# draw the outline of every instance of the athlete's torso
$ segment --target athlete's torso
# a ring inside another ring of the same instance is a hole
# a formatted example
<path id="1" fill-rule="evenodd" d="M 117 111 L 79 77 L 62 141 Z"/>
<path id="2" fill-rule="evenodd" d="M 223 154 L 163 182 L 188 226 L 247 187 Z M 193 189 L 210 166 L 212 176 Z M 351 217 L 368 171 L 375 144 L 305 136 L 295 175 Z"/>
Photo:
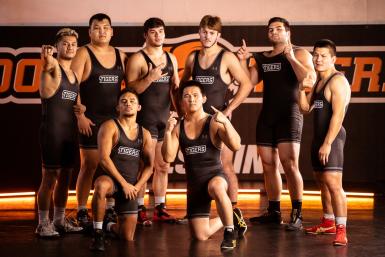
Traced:
<path id="1" fill-rule="evenodd" d="M 76 119 L 74 113 L 73 107 L 76 102 L 79 90 L 79 86 L 75 76 L 75 82 L 71 84 L 63 68 L 59 65 L 61 72 L 61 80 L 58 89 L 52 97 L 46 99 L 44 98 L 41 99 L 42 105 L 42 124 L 54 130 L 62 130 L 64 131 L 69 130 L 73 131 L 76 127 Z"/>
<path id="2" fill-rule="evenodd" d="M 195 139 L 189 139 L 186 134 L 184 125 L 184 121 L 182 118 L 180 125 L 180 131 L 179 140 L 181 149 L 184 157 L 186 173 L 188 178 L 192 179 L 203 176 L 207 175 L 206 173 L 216 170 L 221 169 L 221 163 L 220 154 L 221 150 L 214 146 L 211 140 L 210 135 L 210 122 L 213 116 L 208 116 L 203 127 L 202 131 L 199 136 Z"/>
<path id="3" fill-rule="evenodd" d="M 86 48 L 91 60 L 91 69 L 89 77 L 84 81 L 80 83 L 80 92 L 82 104 L 86 105 L 86 116 L 97 122 L 103 122 L 116 116 L 116 111 L 117 99 L 121 89 L 121 85 L 124 78 L 124 74 L 123 65 L 120 56 L 119 50 L 115 49 L 116 61 L 114 66 L 108 69 L 102 66 L 92 51 L 86 46 Z"/>
<path id="4" fill-rule="evenodd" d="M 212 106 L 221 111 L 225 109 L 227 104 L 226 100 L 226 94 L 228 89 L 228 85 L 222 80 L 220 72 L 221 64 L 222 60 L 225 50 L 222 49 L 218 54 L 211 66 L 206 69 L 202 68 L 199 63 L 199 50 L 194 52 L 194 62 L 192 72 L 192 79 L 199 82 L 203 85 L 206 94 L 207 100 L 203 106 L 205 112 L 211 114 L 215 114 L 211 107 Z"/>
<path id="5" fill-rule="evenodd" d="M 117 143 L 113 147 L 111 151 L 110 157 L 116 167 L 122 176 L 130 183 L 136 183 L 139 171 L 141 158 L 143 149 L 143 131 L 141 126 L 138 126 L 138 131 L 137 136 L 134 140 L 130 140 L 126 135 L 123 129 L 118 121 L 115 118 L 114 121 L 118 129 L 119 133 L 118 139 Z"/>

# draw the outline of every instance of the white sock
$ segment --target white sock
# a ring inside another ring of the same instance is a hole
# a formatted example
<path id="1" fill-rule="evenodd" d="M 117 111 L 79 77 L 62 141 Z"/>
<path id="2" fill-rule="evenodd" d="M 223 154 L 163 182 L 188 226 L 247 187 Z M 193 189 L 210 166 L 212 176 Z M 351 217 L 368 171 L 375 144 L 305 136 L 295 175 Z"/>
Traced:
<path id="1" fill-rule="evenodd" d="M 110 232 L 111 232 L 111 226 L 117 223 L 112 222 L 109 222 L 106 226 L 106 230 Z"/>
<path id="2" fill-rule="evenodd" d="M 79 205 L 77 208 L 78 212 L 79 211 L 84 209 L 87 210 L 87 206 L 85 205 Z"/>
<path id="3" fill-rule="evenodd" d="M 111 209 L 115 206 L 115 202 L 114 198 L 107 198 L 106 201 L 106 208 L 104 209 L 108 210 L 106 209 Z"/>
<path id="4" fill-rule="evenodd" d="M 49 222 L 49 210 L 38 210 L 39 225 L 40 224 L 41 224 Z"/>
<path id="5" fill-rule="evenodd" d="M 62 224 L 64 223 L 65 213 L 65 208 L 55 207 L 54 208 L 54 219 L 53 217 L 54 223 L 58 224 Z"/>
<path id="6" fill-rule="evenodd" d="M 336 217 L 336 225 L 341 225 L 339 224 L 346 226 L 347 221 L 347 217 Z"/>
<path id="7" fill-rule="evenodd" d="M 93 227 L 95 230 L 98 229 L 102 230 L 103 228 L 103 221 L 99 222 L 95 222 L 94 220 L 93 225 Z"/>
<path id="8" fill-rule="evenodd" d="M 138 196 L 137 201 L 137 202 L 139 206 L 143 206 L 144 204 L 144 197 L 140 197 L 140 199 Z"/>
<path id="9" fill-rule="evenodd" d="M 333 220 L 335 219 L 335 217 L 333 213 L 332 214 L 324 213 L 323 217 L 326 219 Z"/>
<path id="10" fill-rule="evenodd" d="M 161 204 L 162 202 L 164 205 L 165 201 L 165 198 L 167 197 L 163 196 L 155 196 L 154 199 L 155 202 L 155 206 L 157 206 Z"/>
<path id="11" fill-rule="evenodd" d="M 230 225 L 228 226 L 224 226 L 225 231 L 226 229 L 230 229 L 234 230 L 234 225 Z"/>

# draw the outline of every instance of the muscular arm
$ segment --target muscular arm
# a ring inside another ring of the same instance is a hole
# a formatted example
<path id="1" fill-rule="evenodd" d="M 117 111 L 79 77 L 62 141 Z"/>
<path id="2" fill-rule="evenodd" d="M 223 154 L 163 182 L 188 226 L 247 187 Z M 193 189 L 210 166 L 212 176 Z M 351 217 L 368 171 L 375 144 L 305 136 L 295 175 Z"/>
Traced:
<path id="1" fill-rule="evenodd" d="M 218 135 L 221 142 L 223 142 L 230 150 L 235 151 L 239 150 L 241 146 L 241 140 L 239 135 L 235 129 L 232 125 L 229 119 L 221 112 L 213 107 L 210 107 L 214 110 L 215 114 L 214 113 L 213 117 L 212 121 L 210 125 L 210 132 L 211 138 L 216 138 L 217 136 Z M 219 146 L 221 143 L 217 142 L 215 145 Z"/>
<path id="2" fill-rule="evenodd" d="M 180 83 L 183 83 L 191 79 L 192 75 L 193 64 L 194 58 L 194 52 L 190 53 L 186 60 L 184 69 L 182 77 Z"/>
<path id="3" fill-rule="evenodd" d="M 143 152 L 142 156 L 143 166 L 143 170 L 139 179 L 135 186 L 139 191 L 151 176 L 153 172 L 154 154 L 151 149 L 151 141 L 152 141 L 150 133 L 145 129 L 143 129 Z"/>
<path id="4" fill-rule="evenodd" d="M 350 88 L 348 83 L 346 79 L 342 76 L 336 76 L 329 85 L 331 96 L 330 103 L 331 101 L 333 113 L 330 122 L 327 134 L 324 141 L 324 144 L 331 145 L 335 139 L 338 133 L 341 128 L 342 124 L 345 114 L 345 109 L 350 99 Z"/>
<path id="5" fill-rule="evenodd" d="M 170 93 L 173 109 L 179 113 L 178 98 L 178 90 L 180 81 L 178 71 L 178 66 L 176 57 L 172 54 L 170 54 L 171 59 L 172 61 L 174 72 L 174 73 L 171 79 L 171 83 L 172 83 L 170 88 L 171 92 Z"/>
<path id="6" fill-rule="evenodd" d="M 294 55 L 290 54 L 286 54 L 287 59 L 290 63 L 296 75 L 298 81 L 302 81 L 309 73 L 315 81 L 316 75 L 312 61 L 312 57 L 310 53 L 306 50 L 301 48 L 294 50 Z"/>
<path id="7" fill-rule="evenodd" d="M 250 93 L 253 88 L 253 86 L 250 80 L 244 70 L 241 66 L 238 60 L 234 54 L 229 52 L 226 52 L 224 56 L 224 62 L 227 66 L 230 73 L 235 80 L 239 83 L 239 87 L 238 91 L 229 105 L 223 112 L 226 115 L 228 115 L 240 105 Z"/>
<path id="8" fill-rule="evenodd" d="M 140 53 L 136 53 L 132 55 L 131 55 L 127 62 L 126 71 L 126 78 L 128 83 L 127 86 L 133 89 L 139 94 L 143 93 L 150 85 L 152 82 L 149 78 L 149 76 L 143 76 L 142 71 L 143 65 L 147 65 L 144 59 Z"/>
<path id="9" fill-rule="evenodd" d="M 60 77 L 61 71 L 57 60 L 53 56 L 53 46 L 43 45 L 42 48 L 41 58 L 42 64 L 42 68 L 41 81 L 39 89 L 40 96 L 43 98 L 48 98 L 52 96 L 57 90 L 59 86 L 60 82 Z"/>
<path id="10" fill-rule="evenodd" d="M 118 131 L 116 126 L 112 120 L 110 120 L 102 124 L 99 131 L 98 136 L 98 152 L 100 160 L 100 164 L 103 169 L 123 187 L 128 183 L 121 175 L 114 164 L 110 157 L 111 151 L 114 144 L 116 143 L 118 135 Z"/>
<path id="11" fill-rule="evenodd" d="M 175 159 L 178 151 L 179 143 L 179 134 L 180 126 L 179 122 L 177 125 L 175 118 L 170 118 L 167 125 L 161 150 L 162 154 L 162 156 L 165 162 L 172 163 Z"/>
<path id="12" fill-rule="evenodd" d="M 311 112 L 312 109 L 311 102 L 310 103 L 314 90 L 315 90 L 314 86 L 314 82 L 310 74 L 308 74 L 306 78 L 300 83 L 299 88 L 299 93 L 298 104 L 301 112 L 306 114 Z M 307 91 L 310 93 L 306 94 L 306 92 Z"/>

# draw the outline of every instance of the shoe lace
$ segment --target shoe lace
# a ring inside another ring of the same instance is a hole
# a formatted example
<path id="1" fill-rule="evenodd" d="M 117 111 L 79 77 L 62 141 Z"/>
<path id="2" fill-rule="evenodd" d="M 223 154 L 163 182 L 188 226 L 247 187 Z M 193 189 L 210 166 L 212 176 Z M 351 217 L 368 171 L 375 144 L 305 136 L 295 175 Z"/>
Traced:
<path id="1" fill-rule="evenodd" d="M 246 223 L 245 220 L 236 213 L 234 212 L 235 217 L 236 215 L 238 225 L 242 227 L 246 227 Z"/>

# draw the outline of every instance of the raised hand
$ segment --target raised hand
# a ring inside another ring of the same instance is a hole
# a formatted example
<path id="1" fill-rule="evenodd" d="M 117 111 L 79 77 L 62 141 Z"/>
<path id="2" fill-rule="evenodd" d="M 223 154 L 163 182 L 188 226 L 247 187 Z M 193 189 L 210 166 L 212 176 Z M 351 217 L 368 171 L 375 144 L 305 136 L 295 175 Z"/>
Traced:
<path id="1" fill-rule="evenodd" d="M 172 132 L 172 131 L 175 127 L 177 123 L 177 117 L 178 117 L 176 112 L 170 112 L 170 116 L 167 123 L 166 127 L 166 131 L 168 132 Z"/>
<path id="2" fill-rule="evenodd" d="M 215 114 L 213 115 L 213 119 L 217 122 L 218 122 L 224 125 L 228 122 L 229 122 L 229 121 L 226 116 L 226 115 L 221 112 L 215 108 L 216 107 L 211 106 L 212 110 L 214 110 Z"/>
<path id="3" fill-rule="evenodd" d="M 162 74 L 162 70 L 166 64 L 162 63 L 160 65 L 153 67 L 152 63 L 149 63 L 149 65 L 148 78 L 149 78 L 151 82 L 155 81 L 163 77 L 168 75 L 168 73 L 166 73 Z"/>
<path id="4" fill-rule="evenodd" d="M 287 58 L 289 58 L 294 59 L 295 57 L 292 43 L 291 42 L 290 37 L 289 37 L 286 45 L 285 46 L 283 53 L 284 53 Z"/>
<path id="5" fill-rule="evenodd" d="M 55 58 L 53 56 L 54 51 L 54 47 L 50 45 L 43 45 L 42 47 L 41 58 L 43 62 L 43 66 L 44 70 L 47 70 L 53 66 L 55 62 Z"/>
<path id="6" fill-rule="evenodd" d="M 242 39 L 242 45 L 237 52 L 237 55 L 238 59 L 242 61 L 242 60 L 246 60 L 251 57 L 251 53 L 248 51 L 246 43 L 244 39 Z"/>
<path id="7" fill-rule="evenodd" d="M 311 90 L 314 85 L 314 81 L 311 75 L 311 73 L 307 73 L 306 77 L 304 79 L 300 84 L 300 90 L 307 90 L 305 91 Z"/>

